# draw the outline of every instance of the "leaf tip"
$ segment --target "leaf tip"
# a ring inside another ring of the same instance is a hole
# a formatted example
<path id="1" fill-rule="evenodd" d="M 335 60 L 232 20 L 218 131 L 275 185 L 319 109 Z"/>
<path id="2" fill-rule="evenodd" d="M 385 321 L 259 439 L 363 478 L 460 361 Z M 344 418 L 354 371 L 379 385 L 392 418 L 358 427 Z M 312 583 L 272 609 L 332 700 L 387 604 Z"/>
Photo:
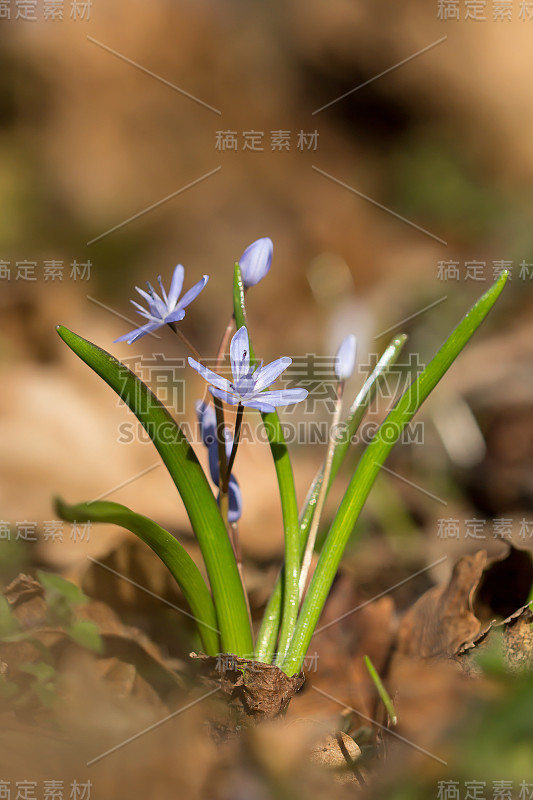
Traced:
<path id="1" fill-rule="evenodd" d="M 67 507 L 66 503 L 65 503 L 60 496 L 56 495 L 52 498 L 52 503 L 55 513 L 61 518 L 65 519 L 65 511 Z"/>
<path id="2" fill-rule="evenodd" d="M 56 330 L 59 336 L 66 342 L 66 338 L 71 331 L 66 327 L 63 325 L 60 324 L 56 325 Z"/>
<path id="3" fill-rule="evenodd" d="M 408 337 L 408 335 L 404 333 L 402 333 L 394 337 L 393 342 L 392 341 L 393 346 L 398 347 L 402 345 L 407 341 Z"/>

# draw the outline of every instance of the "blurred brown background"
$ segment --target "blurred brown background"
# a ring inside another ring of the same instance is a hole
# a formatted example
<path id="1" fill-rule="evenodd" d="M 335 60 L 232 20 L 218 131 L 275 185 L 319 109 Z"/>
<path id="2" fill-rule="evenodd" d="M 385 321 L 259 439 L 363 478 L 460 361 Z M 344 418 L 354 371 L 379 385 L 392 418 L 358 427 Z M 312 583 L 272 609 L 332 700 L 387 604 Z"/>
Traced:
<path id="1" fill-rule="evenodd" d="M 188 313 L 182 328 L 204 354 L 214 352 L 229 313 L 232 264 L 252 240 L 269 235 L 274 241 L 274 263 L 268 279 L 249 293 L 249 313 L 257 350 L 267 361 L 281 354 L 331 353 L 348 330 L 358 333 L 360 364 L 383 349 L 390 336 L 373 337 L 417 314 L 400 327 L 411 334 L 407 352 L 419 352 L 423 363 L 503 265 L 512 268 L 512 279 L 491 318 L 447 378 L 441 395 L 427 405 L 426 446 L 399 449 L 400 469 L 431 491 L 454 492 L 488 515 L 530 506 L 532 354 L 530 319 L 533 251 L 531 182 L 533 173 L 532 22 L 522 2 L 498 19 L 497 3 L 486 3 L 485 22 L 464 18 L 471 3 L 317 2 L 130 2 L 93 0 L 91 9 L 65 1 L 63 19 L 45 19 L 45 0 L 36 2 L 35 20 L 16 18 L 18 4 L 11 0 L 11 19 L 1 18 L 0 124 L 1 272 L 0 284 L 1 460 L 0 517 L 14 529 L 18 522 L 36 523 L 35 557 L 55 566 L 73 566 L 109 548 L 114 532 L 97 529 L 89 542 L 73 542 L 66 527 L 63 542 L 44 542 L 43 529 L 53 517 L 51 498 L 55 492 L 74 502 L 106 493 L 159 462 L 150 444 L 118 444 L 118 425 L 131 418 L 102 383 L 65 348 L 53 329 L 60 322 L 122 358 L 155 352 L 186 356 L 166 330 L 159 341 L 146 337 L 132 347 L 112 342 L 130 326 L 117 313 L 136 321 L 128 302 L 135 284 L 162 274 L 167 285 L 176 262 L 186 266 L 186 288 L 208 272 L 209 286 Z M 271 556 L 280 552 L 281 534 L 272 466 L 266 448 L 247 446 L 239 455 L 237 469 L 246 499 L 241 535 L 252 551 Z M 186 522 L 171 482 L 159 467 L 108 495 L 178 530 Z M 462 457 L 433 416 L 467 398 L 455 427 L 468 442 Z M 323 453 L 317 445 L 306 459 L 296 447 L 297 486 L 301 499 Z M 263 132 L 262 151 L 244 150 L 245 131 Z M 236 135 L 235 150 L 216 148 L 220 130 Z M 271 150 L 272 131 L 288 133 L 289 149 Z M 316 149 L 298 148 L 299 132 L 317 133 Z M 88 280 L 71 272 L 74 263 L 91 265 Z M 495 449 L 487 461 L 487 437 L 498 423 Z M 191 377 L 188 418 L 200 387 Z M 443 262 L 456 264 L 456 276 L 444 281 Z M 63 264 L 62 279 L 50 277 L 51 262 Z M 511 419 L 521 432 L 504 427 Z"/>
<path id="2" fill-rule="evenodd" d="M 109 525 L 76 531 L 54 518 L 53 495 L 75 502 L 107 496 L 157 520 L 199 557 L 179 498 L 150 442 L 120 442 L 120 433 L 134 418 L 58 338 L 54 325 L 62 323 L 122 359 L 188 355 L 168 330 L 129 346 L 112 341 L 140 323 L 129 303 L 136 284 L 162 276 L 166 286 L 178 261 L 186 268 L 185 289 L 207 272 L 211 281 L 180 324 L 203 355 L 214 354 L 230 312 L 232 265 L 251 241 L 267 235 L 274 241 L 274 262 L 268 277 L 248 294 L 248 311 L 256 352 L 267 361 L 282 356 L 331 355 L 347 332 L 358 334 L 359 369 L 345 392 L 350 400 L 361 385 L 368 364 L 399 330 L 410 334 L 402 362 L 417 354 L 424 365 L 456 323 L 505 266 L 512 276 L 495 309 L 421 412 L 424 442 L 397 446 L 362 515 L 358 548 L 349 548 L 324 617 L 332 620 L 361 605 L 366 606 L 317 641 L 321 671 L 307 680 L 358 706 L 369 684 L 359 655 L 369 652 L 382 670 L 396 617 L 433 583 L 447 578 L 457 557 L 505 538 L 526 549 L 533 544 L 533 326 L 531 321 L 533 273 L 533 98 L 533 3 L 522 0 L 372 0 L 259 2 L 188 0 L 0 0 L 0 582 L 37 567 L 61 571 L 158 644 L 172 670 L 185 664 L 194 637 L 175 585 L 157 560 L 130 535 Z M 40 738 L 3 728 L 10 773 L 26 779 L 31 759 L 40 780 L 57 775 L 85 778 L 85 761 L 166 715 L 158 700 L 148 712 L 132 690 L 131 672 L 110 671 L 113 692 L 98 688 L 95 661 L 69 668 L 64 715 L 74 756 L 62 754 L 50 726 Z M 227 769 L 232 760 L 205 736 L 203 705 L 107 761 L 97 774 L 98 797 L 137 796 L 197 796 L 207 768 Z M 234 466 L 245 498 L 241 530 L 252 609 L 257 620 L 278 569 L 282 551 L 282 526 L 270 453 L 265 445 L 244 443 Z M 433 748 L 432 732 L 465 705 L 442 700 L 441 672 L 412 679 L 416 741 Z M 300 502 L 324 455 L 325 445 L 291 446 Z M 296 717 L 336 719 L 342 708 L 310 690 L 290 706 Z M 289 737 L 256 745 L 276 776 Z M 187 370 L 187 406 L 176 411 L 179 420 L 194 420 L 194 403 L 205 387 Z M 343 476 L 325 508 L 325 529 L 361 448 L 355 447 Z M 229 792 L 201 797 L 265 797 L 240 782 Z M 87 559 L 89 555 L 156 594 L 153 598 Z M 243 149 L 250 131 L 260 135 L 262 150 Z M 272 132 L 283 132 L 289 148 L 271 149 Z M 494 716 L 507 741 L 513 744 L 507 717 Z M 466 535 L 471 520 L 482 522 L 483 538 Z M 113 636 L 122 624 L 103 606 Z M 502 751 L 479 762 L 501 768 Z M 458 535 L 445 532 L 443 521 L 458 520 Z M 378 420 L 392 404 L 388 396 L 375 413 Z M 471 19 L 475 7 L 484 9 L 485 20 Z M 216 146 L 235 137 L 235 150 Z M 301 131 L 312 147 L 297 147 Z M 529 748 L 518 768 L 531 761 Z M 128 637 L 144 642 L 137 629 Z"/>

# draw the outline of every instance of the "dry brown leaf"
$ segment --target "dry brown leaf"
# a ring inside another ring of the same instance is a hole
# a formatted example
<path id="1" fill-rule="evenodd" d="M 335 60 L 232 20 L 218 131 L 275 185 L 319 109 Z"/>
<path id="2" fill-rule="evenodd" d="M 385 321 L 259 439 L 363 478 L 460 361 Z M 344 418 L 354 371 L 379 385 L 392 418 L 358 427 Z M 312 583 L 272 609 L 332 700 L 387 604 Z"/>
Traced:
<path id="1" fill-rule="evenodd" d="M 531 584 L 533 569 L 529 552 L 508 545 L 502 553 L 489 559 L 484 550 L 463 557 L 456 563 L 449 581 L 431 589 L 420 598 L 405 615 L 400 625 L 396 649 L 399 654 L 419 658 L 428 658 L 440 656 L 455 656 L 462 653 L 485 638 L 493 623 L 492 617 L 505 616 L 504 624 L 521 611 Z"/>
<path id="2" fill-rule="evenodd" d="M 487 559 L 486 552 L 482 550 L 472 556 L 465 556 L 457 562 L 448 583 L 432 588 L 421 597 L 404 616 L 399 628 L 397 642 L 397 651 L 400 655 L 422 658 L 455 654 L 463 643 L 475 637 L 480 632 L 481 624 L 473 612 L 473 596 L 481 578 Z"/>

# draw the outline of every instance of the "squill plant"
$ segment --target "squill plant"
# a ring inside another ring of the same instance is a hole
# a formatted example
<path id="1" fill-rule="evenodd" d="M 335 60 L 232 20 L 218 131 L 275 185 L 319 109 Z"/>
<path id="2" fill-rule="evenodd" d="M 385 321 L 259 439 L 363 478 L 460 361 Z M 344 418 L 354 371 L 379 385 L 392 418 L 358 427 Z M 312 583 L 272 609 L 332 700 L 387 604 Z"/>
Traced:
<path id="1" fill-rule="evenodd" d="M 188 365 L 208 382 L 211 399 L 197 404 L 202 443 L 207 448 L 210 477 L 217 490 L 215 494 L 192 446 L 171 413 L 135 374 L 104 350 L 60 325 L 57 331 L 66 344 L 122 398 L 148 432 L 180 494 L 204 560 L 207 582 L 180 542 L 156 522 L 118 503 L 102 501 L 69 505 L 57 499 L 57 512 L 66 520 L 115 523 L 135 533 L 160 557 L 179 585 L 195 618 L 202 650 L 209 656 L 228 654 L 278 666 L 286 676 L 296 675 L 300 670 L 350 536 L 354 536 L 354 525 L 384 462 L 409 422 L 488 314 L 506 284 L 506 273 L 477 301 L 420 374 L 398 400 L 362 454 L 331 525 L 322 541 L 313 575 L 308 579 L 325 500 L 367 409 L 407 339 L 402 334 L 394 337 L 361 387 L 343 421 L 342 404 L 345 384 L 354 369 L 357 345 L 352 335 L 342 342 L 335 358 L 337 397 L 327 452 L 300 512 L 297 503 L 292 464 L 277 408 L 305 401 L 308 392 L 302 388 L 271 388 L 292 362 L 284 356 L 264 366 L 256 358 L 246 314 L 245 293 L 266 277 L 272 262 L 272 241 L 265 237 L 251 244 L 235 265 L 233 279 L 233 314 L 220 344 L 214 370 L 207 366 L 179 329 L 186 309 L 207 285 L 206 275 L 181 297 L 185 271 L 180 264 L 174 270 L 168 295 L 159 277 L 160 295 L 148 283 L 148 291 L 137 290 L 147 303 L 146 309 L 133 301 L 146 323 L 116 340 L 130 343 L 166 324 L 193 352 Z M 259 627 L 254 636 L 241 569 L 237 525 L 245 501 L 234 473 L 244 413 L 260 416 L 273 456 L 282 514 L 285 547 L 284 560 Z M 231 379 L 220 374 L 229 342 Z M 236 411 L 233 434 L 224 418 L 229 407 Z"/>

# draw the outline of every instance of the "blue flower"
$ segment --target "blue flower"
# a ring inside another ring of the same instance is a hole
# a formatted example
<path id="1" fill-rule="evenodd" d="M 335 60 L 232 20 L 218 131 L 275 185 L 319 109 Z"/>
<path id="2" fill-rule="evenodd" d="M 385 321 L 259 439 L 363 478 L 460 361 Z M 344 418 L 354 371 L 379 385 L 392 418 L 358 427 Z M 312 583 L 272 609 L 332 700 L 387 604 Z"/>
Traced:
<path id="1" fill-rule="evenodd" d="M 273 244 L 270 238 L 266 237 L 257 240 L 250 245 L 243 253 L 238 263 L 240 268 L 243 284 L 245 288 L 255 285 L 265 277 L 271 266 L 273 250 Z"/>
<path id="2" fill-rule="evenodd" d="M 208 458 L 211 477 L 216 486 L 219 487 L 219 472 L 218 445 L 216 433 L 217 424 L 215 411 L 211 405 L 198 401 L 195 405 L 203 441 L 208 450 Z M 228 522 L 233 523 L 240 519 L 242 512 L 242 497 L 239 485 L 233 474 L 229 478 L 228 495 Z M 233 442 L 231 434 L 227 427 L 224 427 L 224 435 L 227 460 L 230 456 Z"/>
<path id="3" fill-rule="evenodd" d="M 266 366 L 250 367 L 249 339 L 247 329 L 243 325 L 233 337 L 230 346 L 230 356 L 233 382 L 223 378 L 190 357 L 188 359 L 190 366 L 194 369 L 210 384 L 209 390 L 216 397 L 231 405 L 240 405 L 264 412 L 273 412 L 277 406 L 287 406 L 304 400 L 308 394 L 307 390 L 301 388 L 272 391 L 265 391 L 293 361 L 287 357 L 277 359 Z"/>
<path id="4" fill-rule="evenodd" d="M 354 370 L 356 357 L 356 337 L 352 334 L 345 338 L 339 347 L 335 359 L 335 374 L 339 381 L 344 381 L 350 378 Z"/>
<path id="5" fill-rule="evenodd" d="M 118 338 L 115 342 L 126 341 L 130 344 L 145 335 L 167 324 L 178 322 L 185 316 L 185 309 L 199 294 L 205 286 L 209 278 L 205 274 L 202 279 L 190 289 L 179 299 L 180 294 L 182 290 L 184 278 L 184 269 L 183 265 L 177 265 L 174 271 L 168 295 L 165 290 L 160 275 L 158 280 L 161 291 L 161 298 L 155 291 L 151 284 L 147 282 L 149 293 L 135 286 L 138 293 L 148 302 L 148 310 L 133 300 L 129 301 L 136 307 L 137 312 L 148 320 L 144 325 Z"/>

